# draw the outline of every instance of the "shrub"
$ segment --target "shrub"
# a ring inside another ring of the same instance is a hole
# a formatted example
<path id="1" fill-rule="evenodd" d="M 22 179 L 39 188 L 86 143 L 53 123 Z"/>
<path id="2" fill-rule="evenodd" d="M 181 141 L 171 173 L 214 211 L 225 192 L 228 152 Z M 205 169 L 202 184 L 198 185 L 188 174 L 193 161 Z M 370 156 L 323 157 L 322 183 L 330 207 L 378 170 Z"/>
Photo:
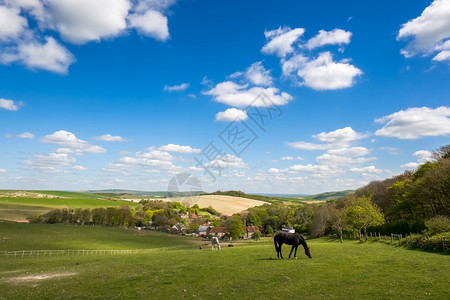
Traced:
<path id="1" fill-rule="evenodd" d="M 446 232 L 430 236 L 432 237 L 422 234 L 416 234 L 408 236 L 402 240 L 400 244 L 407 247 L 417 249 L 429 251 L 446 252 L 446 253 L 450 252 L 450 232 Z"/>
<path id="2" fill-rule="evenodd" d="M 433 235 L 446 232 L 450 232 L 450 219 L 446 216 L 437 216 L 425 221 L 425 225 L 427 229 L 427 233 L 430 235 Z"/>

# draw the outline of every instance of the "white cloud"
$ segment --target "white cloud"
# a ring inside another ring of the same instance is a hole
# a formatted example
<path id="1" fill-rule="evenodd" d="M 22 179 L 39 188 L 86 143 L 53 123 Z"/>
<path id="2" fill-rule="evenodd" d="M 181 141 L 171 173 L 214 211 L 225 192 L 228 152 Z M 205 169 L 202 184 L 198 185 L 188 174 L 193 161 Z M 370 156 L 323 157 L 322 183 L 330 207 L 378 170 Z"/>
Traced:
<path id="1" fill-rule="evenodd" d="M 363 147 L 356 147 L 346 148 L 351 144 L 361 139 L 367 138 L 370 135 L 356 132 L 350 127 L 345 127 L 334 131 L 326 132 L 322 132 L 318 134 L 311 136 L 315 139 L 323 143 L 322 144 L 305 142 L 304 141 L 290 142 L 285 143 L 290 147 L 295 149 L 308 150 L 322 150 L 333 149 L 328 151 L 330 153 L 334 155 L 349 155 L 353 156 L 364 155 L 370 152 L 369 150 Z"/>
<path id="2" fill-rule="evenodd" d="M 230 108 L 223 112 L 220 112 L 216 114 L 215 119 L 218 121 L 227 122 L 238 121 L 242 121 L 247 119 L 248 117 L 246 111 L 237 109 L 235 108 Z"/>
<path id="3" fill-rule="evenodd" d="M 218 156 L 209 162 L 204 166 L 209 167 L 212 169 L 235 169 L 248 168 L 247 163 L 246 165 L 242 158 L 238 157 L 228 154 L 220 156 Z"/>
<path id="4" fill-rule="evenodd" d="M 308 142 L 299 141 L 297 142 L 288 142 L 286 143 L 289 147 L 297 149 L 306 150 L 325 150 L 329 148 L 329 145 L 325 144 L 310 143 Z"/>
<path id="5" fill-rule="evenodd" d="M 350 144 L 351 142 L 366 138 L 369 136 L 366 134 L 359 133 L 355 131 L 350 127 L 346 127 L 344 128 L 338 129 L 334 131 L 328 132 L 323 132 L 312 136 L 316 139 L 322 142 L 326 142 L 335 145 L 342 145 L 344 146 Z"/>
<path id="6" fill-rule="evenodd" d="M 167 144 L 169 145 L 162 146 L 157 149 L 162 150 L 164 151 L 188 154 L 194 154 L 199 153 L 202 151 L 200 149 L 196 149 L 189 146 L 186 146 L 174 144 Z"/>
<path id="7" fill-rule="evenodd" d="M 16 101 L 0 98 L 0 109 L 4 109 L 12 111 L 16 111 L 24 104 L 21 102 L 14 102 Z"/>
<path id="8" fill-rule="evenodd" d="M 128 19 L 131 28 L 135 28 L 140 34 L 145 36 L 152 37 L 158 40 L 165 41 L 169 38 L 168 19 L 161 12 L 153 10 L 149 10 L 142 14 L 133 14 L 129 15 Z"/>
<path id="9" fill-rule="evenodd" d="M 33 139 L 35 137 L 34 134 L 27 132 L 22 133 L 17 135 L 18 138 L 27 139 Z"/>
<path id="10" fill-rule="evenodd" d="M 445 50 L 440 52 L 435 56 L 434 56 L 432 60 L 435 61 L 441 62 L 443 61 L 450 60 L 450 50 Z"/>
<path id="11" fill-rule="evenodd" d="M 362 173 L 384 173 L 389 172 L 389 170 L 385 170 L 379 169 L 372 165 L 373 166 L 370 166 L 358 168 L 357 167 L 351 168 L 350 169 L 351 172 Z"/>
<path id="12" fill-rule="evenodd" d="M 62 46 L 52 37 L 45 37 L 46 41 L 44 45 L 34 41 L 20 44 L 10 52 L 2 53 L 0 55 L 0 62 L 7 64 L 14 62 L 19 62 L 31 69 L 41 69 L 63 74 L 68 73 L 68 68 L 75 60 L 73 56 L 66 48 Z"/>
<path id="13" fill-rule="evenodd" d="M 76 44 L 83 44 L 92 41 L 98 41 L 104 38 L 116 36 L 126 29 L 126 19 L 130 6 L 130 1 L 126 0 L 79 0 L 75 1 L 71 0 L 46 0 L 47 12 L 47 27 L 55 30 L 59 32 L 63 40 Z"/>
<path id="14" fill-rule="evenodd" d="M 410 169 L 415 169 L 420 166 L 420 164 L 416 162 L 410 162 L 405 164 L 404 164 L 400 166 L 401 168 Z"/>
<path id="15" fill-rule="evenodd" d="M 87 169 L 86 167 L 79 165 L 75 165 L 77 166 L 73 166 L 72 169 L 78 171 L 86 171 Z"/>
<path id="16" fill-rule="evenodd" d="M 296 158 L 289 156 L 283 156 L 285 157 L 281 157 L 280 160 L 285 161 L 299 160 L 303 160 L 305 159 L 299 156 L 295 157 Z"/>
<path id="17" fill-rule="evenodd" d="M 383 124 L 386 123 L 382 128 L 377 130 L 374 134 L 379 136 L 394 137 L 401 139 L 417 139 L 426 136 L 437 136 L 450 134 L 450 107 L 441 106 L 435 109 L 424 107 L 415 107 L 402 110 L 381 118 L 375 119 L 375 122 Z"/>
<path id="18" fill-rule="evenodd" d="M 143 12 L 149 10 L 154 10 L 163 11 L 165 10 L 176 3 L 176 0 L 139 0 L 136 4 L 135 11 L 139 12 Z"/>
<path id="19" fill-rule="evenodd" d="M 163 89 L 165 91 L 170 91 L 168 92 L 174 91 L 179 92 L 177 91 L 182 91 L 186 90 L 189 86 L 191 84 L 187 83 L 181 83 L 183 84 L 171 86 L 165 85 Z"/>
<path id="20" fill-rule="evenodd" d="M 335 155 L 346 156 L 362 156 L 366 155 L 370 153 L 370 150 L 364 147 L 353 147 L 349 148 L 345 148 L 331 149 L 327 151 L 327 153 Z"/>
<path id="21" fill-rule="evenodd" d="M 270 75 L 270 70 L 266 70 L 262 64 L 262 62 L 257 62 L 255 63 L 254 63 L 246 70 L 245 75 L 246 79 L 250 82 L 255 85 L 265 86 L 269 86 L 272 85 L 273 80 L 271 76 Z"/>
<path id="22" fill-rule="evenodd" d="M 7 170 L 3 169 L 0 169 L 0 173 L 7 173 Z"/>
<path id="23" fill-rule="evenodd" d="M 445 50 L 450 50 L 450 46 L 447 42 L 450 37 L 450 1 L 446 0 L 435 0 L 416 18 L 413 19 L 402 25 L 397 37 L 397 40 L 411 38 L 411 40 L 401 52 L 407 58 L 420 53 L 427 55 L 438 52 L 438 53 L 433 60 L 437 61 L 448 60 L 448 54 Z M 447 47 L 442 46 L 447 43 Z"/>
<path id="24" fill-rule="evenodd" d="M 215 87 L 208 91 L 204 92 L 204 94 L 213 96 L 217 102 L 226 104 L 230 106 L 239 107 L 253 106 L 258 107 L 267 107 L 271 105 L 284 105 L 292 99 L 292 96 L 287 93 L 278 91 L 279 89 L 272 87 L 267 88 L 257 87 L 248 88 L 248 84 L 240 85 L 230 81 L 226 81 L 216 85 Z M 264 101 L 264 97 L 260 97 L 261 93 L 271 100 L 271 102 Z"/>
<path id="25" fill-rule="evenodd" d="M 280 57 L 283 57 L 290 53 L 294 52 L 293 44 L 297 41 L 299 37 L 303 35 L 305 31 L 303 28 L 298 28 L 292 29 L 288 27 L 279 28 L 274 30 L 264 32 L 265 36 L 268 41 L 263 47 L 261 51 L 267 54 L 275 54 Z"/>
<path id="26" fill-rule="evenodd" d="M 55 153 L 43 154 L 39 153 L 33 155 L 32 159 L 28 160 L 24 160 L 23 163 L 32 169 L 44 172 L 58 172 L 60 167 L 68 167 L 72 165 L 72 164 L 76 162 L 75 158 L 71 157 L 66 153 Z"/>
<path id="27" fill-rule="evenodd" d="M 358 157 L 354 158 L 349 156 L 336 155 L 334 154 L 326 153 L 322 155 L 317 157 L 316 156 L 316 160 L 319 165 L 336 166 L 347 166 L 355 164 L 359 164 L 375 160 L 377 159 L 374 157 L 368 157 L 370 158 L 362 157 Z"/>
<path id="28" fill-rule="evenodd" d="M 292 172 L 304 172 L 313 173 L 317 172 L 318 173 L 327 172 L 330 170 L 328 166 L 326 165 L 316 165 L 309 164 L 305 165 L 294 165 L 288 168 L 287 171 Z"/>
<path id="29" fill-rule="evenodd" d="M 350 87 L 354 85 L 356 76 L 363 74 L 361 70 L 350 64 L 345 60 L 338 62 L 334 62 L 330 52 L 324 52 L 319 55 L 319 57 L 297 66 L 298 70 L 297 75 L 305 80 L 301 84 L 317 90 L 336 90 Z"/>
<path id="30" fill-rule="evenodd" d="M 105 153 L 106 151 L 105 149 L 97 145 L 93 145 L 85 141 L 78 139 L 73 133 L 62 130 L 54 133 L 50 135 L 45 136 L 38 141 L 44 143 L 54 144 L 63 147 L 59 149 L 59 153 L 63 154 L 72 153 L 80 154 L 85 153 L 97 154 L 100 153 Z"/>
<path id="31" fill-rule="evenodd" d="M 417 157 L 420 163 L 425 163 L 425 162 L 434 160 L 434 157 L 433 152 L 426 150 L 419 150 L 414 153 L 413 156 Z"/>
<path id="32" fill-rule="evenodd" d="M 108 142 L 122 142 L 126 140 L 123 137 L 119 136 L 113 136 L 110 134 L 105 134 L 105 135 L 94 137 L 96 140 Z"/>
<path id="33" fill-rule="evenodd" d="M 318 34 L 307 42 L 305 46 L 309 49 L 312 49 L 326 45 L 349 44 L 352 33 L 341 29 L 335 29 L 331 31 L 320 30 Z"/>
<path id="34" fill-rule="evenodd" d="M 17 38 L 21 34 L 25 31 L 28 26 L 28 22 L 24 17 L 20 16 L 20 9 L 16 8 L 7 7 L 7 6 L 0 5 L 0 40 L 8 40 Z"/>

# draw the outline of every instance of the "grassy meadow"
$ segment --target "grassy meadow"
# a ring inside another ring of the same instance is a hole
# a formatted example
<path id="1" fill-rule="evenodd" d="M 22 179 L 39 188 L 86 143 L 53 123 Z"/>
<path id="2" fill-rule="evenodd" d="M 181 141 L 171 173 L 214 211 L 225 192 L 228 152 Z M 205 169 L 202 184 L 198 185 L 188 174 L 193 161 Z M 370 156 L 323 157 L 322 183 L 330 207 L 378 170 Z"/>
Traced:
<path id="1" fill-rule="evenodd" d="M 308 259 L 299 248 L 298 259 L 278 260 L 271 239 L 238 243 L 230 249 L 224 243 L 221 251 L 212 251 L 207 241 L 187 237 L 166 235 L 147 231 L 140 233 L 132 229 L 79 226 L 43 225 L 8 223 L 0 223 L 0 238 L 4 238 L 0 245 L 0 255 L 4 250 L 57 249 L 134 249 L 167 247 L 178 245 L 183 247 L 166 251 L 156 251 L 149 253 L 108 255 L 104 254 L 52 256 L 48 257 L 0 258 L 0 299 L 203 299 L 289 299 L 362 298 L 397 299 L 446 299 L 450 293 L 450 256 L 410 250 L 378 243 L 359 243 L 347 240 L 344 244 L 328 239 L 307 240 L 314 258 Z M 288 257 L 288 247 L 283 246 L 283 254 Z"/>
<path id="2" fill-rule="evenodd" d="M 26 217 L 41 215 L 53 209 L 64 208 L 86 208 L 93 209 L 99 207 L 115 207 L 124 205 L 134 207 L 138 205 L 138 203 L 122 200 L 120 198 L 106 197 L 94 194 L 74 192 L 50 191 L 26 191 L 4 190 L 0 190 L 0 220 L 6 220 L 20 222 L 27 222 Z"/>

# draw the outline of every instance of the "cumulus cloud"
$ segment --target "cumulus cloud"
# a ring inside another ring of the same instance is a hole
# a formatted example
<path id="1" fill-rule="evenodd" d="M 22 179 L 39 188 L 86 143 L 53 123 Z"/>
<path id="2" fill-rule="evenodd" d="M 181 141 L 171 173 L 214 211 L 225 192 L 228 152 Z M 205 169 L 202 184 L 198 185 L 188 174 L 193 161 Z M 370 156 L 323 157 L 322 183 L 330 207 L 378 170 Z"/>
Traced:
<path id="1" fill-rule="evenodd" d="M 126 140 L 123 137 L 119 136 L 113 136 L 110 134 L 105 134 L 105 135 L 94 137 L 96 140 L 108 142 L 122 142 Z"/>
<path id="2" fill-rule="evenodd" d="M 326 153 L 322 155 L 317 157 L 316 156 L 316 160 L 319 165 L 336 166 L 347 166 L 355 164 L 359 164 L 375 160 L 377 159 L 374 157 L 353 157 Z"/>
<path id="3" fill-rule="evenodd" d="M 306 86 L 316 90 L 334 90 L 352 87 L 356 82 L 356 77 L 364 74 L 361 70 L 350 63 L 350 59 L 343 59 L 335 61 L 330 51 L 319 53 L 312 52 L 316 49 L 326 45 L 344 45 L 349 44 L 352 34 L 351 32 L 336 28 L 330 31 L 320 30 L 318 34 L 305 42 L 298 39 L 306 31 L 302 28 L 297 28 L 293 30 L 288 27 L 282 28 L 281 27 L 275 30 L 264 32 L 268 41 L 261 51 L 266 54 L 275 54 L 281 58 L 281 64 L 283 76 L 292 78 L 299 86 Z M 339 48 L 338 51 L 343 53 L 343 48 Z"/>
<path id="4" fill-rule="evenodd" d="M 165 85 L 163 89 L 164 91 L 168 91 L 170 92 L 175 91 L 177 92 L 186 90 L 189 86 L 191 84 L 187 83 L 181 83 L 183 84 L 171 86 Z"/>
<path id="5" fill-rule="evenodd" d="M 433 152 L 426 150 L 419 150 L 414 153 L 413 156 L 417 157 L 420 163 L 425 163 L 425 162 L 434 160 L 434 156 Z"/>
<path id="6" fill-rule="evenodd" d="M 318 134 L 311 136 L 315 139 L 324 143 L 313 143 L 301 141 L 293 142 L 287 142 L 286 144 L 290 147 L 303 150 L 323 150 L 332 149 L 330 154 L 339 155 L 349 155 L 353 156 L 360 155 L 364 155 L 370 152 L 369 150 L 363 147 L 357 147 L 345 148 L 357 141 L 368 137 L 368 134 L 359 133 L 354 130 L 350 127 L 343 128 L 328 132 L 322 132 Z"/>
<path id="7" fill-rule="evenodd" d="M 21 101 L 17 102 L 11 100 L 0 98 L 0 109 L 4 109 L 12 111 L 17 111 L 23 104 Z"/>
<path id="8" fill-rule="evenodd" d="M 7 173 L 7 170 L 3 169 L 0 169 L 0 173 Z"/>
<path id="9" fill-rule="evenodd" d="M 73 56 L 66 48 L 62 46 L 52 37 L 46 37 L 44 45 L 35 41 L 27 43 L 19 44 L 18 47 L 10 52 L 2 53 L 0 56 L 0 62 L 7 64 L 14 62 L 19 62 L 31 69 L 41 69 L 63 74 L 68 73 L 68 68 L 75 60 Z"/>
<path id="10" fill-rule="evenodd" d="M 220 112 L 216 114 L 215 119 L 218 121 L 227 122 L 238 121 L 242 121 L 247 119 L 248 117 L 246 111 L 237 109 L 235 108 L 230 108 L 223 112 Z"/>
<path id="11" fill-rule="evenodd" d="M 75 165 L 77 166 L 73 166 L 72 169 L 78 171 L 86 171 L 87 169 L 86 167 L 79 165 Z"/>
<path id="12" fill-rule="evenodd" d="M 202 151 L 200 149 L 196 149 L 189 146 L 186 146 L 174 144 L 169 144 L 159 147 L 158 149 L 163 151 L 180 153 L 189 154 L 194 154 L 199 153 Z"/>
<path id="13" fill-rule="evenodd" d="M 406 169 L 415 169 L 420 166 L 420 164 L 416 162 L 408 162 L 410 163 L 403 164 L 399 167 Z"/>
<path id="14" fill-rule="evenodd" d="M 105 149 L 97 145 L 93 145 L 85 141 L 78 139 L 73 133 L 62 130 L 54 133 L 50 135 L 46 135 L 39 140 L 39 142 L 57 145 L 63 148 L 58 149 L 60 154 L 64 154 L 71 153 L 80 154 L 87 153 L 94 154 L 105 153 L 106 151 Z"/>
<path id="15" fill-rule="evenodd" d="M 168 39 L 169 37 L 168 19 L 161 12 L 153 10 L 149 10 L 142 14 L 133 14 L 129 15 L 128 20 L 131 28 L 135 28 L 140 34 L 145 36 L 152 37 L 158 40 L 164 41 Z"/>
<path id="16" fill-rule="evenodd" d="M 270 74 L 270 70 L 266 70 L 262 64 L 262 62 L 256 62 L 251 65 L 245 72 L 245 76 L 249 82 L 253 83 L 255 85 L 265 86 L 269 86 L 272 85 L 273 80 Z"/>
<path id="17" fill-rule="evenodd" d="M 439 61 L 448 60 L 449 58 L 450 43 L 447 41 L 450 37 L 450 1 L 446 0 L 434 0 L 421 14 L 421 15 L 403 24 L 400 29 L 397 38 L 399 40 L 410 39 L 410 40 L 406 47 L 401 50 L 401 53 L 408 58 L 420 53 L 427 55 L 436 54 L 432 60 Z"/>
<path id="18" fill-rule="evenodd" d="M 304 46 L 309 49 L 314 49 L 326 45 L 330 45 L 349 44 L 352 33 L 341 29 L 335 29 L 331 31 L 320 30 L 318 34 L 309 40 Z"/>
<path id="19" fill-rule="evenodd" d="M 338 129 L 334 131 L 328 132 L 323 132 L 312 136 L 316 139 L 322 142 L 326 142 L 335 145 L 347 145 L 352 142 L 358 140 L 363 139 L 369 136 L 366 134 L 359 133 L 355 131 L 350 127 L 346 127 L 344 128 Z"/>
<path id="20" fill-rule="evenodd" d="M 15 38 L 19 36 L 25 31 L 28 26 L 28 22 L 26 18 L 20 16 L 20 9 L 15 7 L 9 7 L 0 5 L 0 40 L 9 40 Z"/>
<path id="21" fill-rule="evenodd" d="M 301 84 L 317 90 L 334 90 L 346 88 L 353 86 L 356 82 L 355 80 L 357 76 L 362 75 L 362 71 L 349 63 L 346 59 L 339 62 L 334 62 L 330 52 L 322 52 L 317 58 L 298 65 L 293 69 L 298 68 L 297 75 L 303 79 Z"/>
<path id="22" fill-rule="evenodd" d="M 136 1 L 124 0 L 77 0 L 3 0 L 0 5 L 0 44 L 3 48 L 0 54 L 0 63 L 5 64 L 16 62 L 20 63 L 31 69 L 40 69 L 63 74 L 67 73 L 69 67 L 75 60 L 72 54 L 60 43 L 60 39 L 65 42 L 80 45 L 94 41 L 98 42 L 107 39 L 114 38 L 134 29 L 141 35 L 164 41 L 169 38 L 168 19 L 165 14 L 168 8 L 176 2 L 175 0 L 140 0 Z M 59 33 L 58 37 L 53 33 Z"/>
<path id="23" fill-rule="evenodd" d="M 47 8 L 47 26 L 59 32 L 63 40 L 76 44 L 83 44 L 90 41 L 98 41 L 104 38 L 116 36 L 126 28 L 126 17 L 130 8 L 130 2 L 127 0 L 79 0 L 75 1 L 71 0 L 46 0 Z"/>
<path id="24" fill-rule="evenodd" d="M 248 168 L 247 164 L 244 162 L 242 158 L 238 157 L 228 154 L 220 156 L 218 156 L 209 162 L 204 166 L 209 167 L 213 169 L 219 170 L 224 169 L 237 169 Z"/>
<path id="25" fill-rule="evenodd" d="M 386 124 L 375 132 L 376 136 L 394 137 L 401 139 L 416 139 L 427 136 L 438 136 L 450 134 L 450 107 L 442 106 L 434 109 L 426 107 L 415 107 L 402 110 L 381 118 L 375 119 L 375 123 Z"/>
<path id="26" fill-rule="evenodd" d="M 275 54 L 280 57 L 283 57 L 290 53 L 294 52 L 294 48 L 292 45 L 304 34 L 305 30 L 302 28 L 298 28 L 292 29 L 288 27 L 280 27 L 277 29 L 264 32 L 267 42 L 263 47 L 261 51 L 266 54 Z"/>
<path id="27" fill-rule="evenodd" d="M 248 84 L 240 85 L 231 81 L 226 81 L 216 85 L 216 86 L 208 91 L 204 92 L 204 94 L 213 96 L 217 102 L 226 104 L 230 106 L 239 107 L 253 106 L 258 107 L 267 107 L 271 105 L 284 105 L 294 98 L 287 93 L 278 91 L 279 89 L 272 87 L 265 88 L 261 87 L 251 87 L 250 89 Z M 263 94 L 271 100 L 271 103 L 264 101 L 264 97 L 259 96 Z"/>

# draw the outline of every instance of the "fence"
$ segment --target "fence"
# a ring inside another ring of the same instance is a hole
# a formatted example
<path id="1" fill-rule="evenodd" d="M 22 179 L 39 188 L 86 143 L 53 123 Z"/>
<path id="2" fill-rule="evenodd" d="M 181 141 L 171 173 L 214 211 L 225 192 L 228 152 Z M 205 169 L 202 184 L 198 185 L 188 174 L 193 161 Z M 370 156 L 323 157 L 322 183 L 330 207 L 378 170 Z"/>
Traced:
<path id="1" fill-rule="evenodd" d="M 166 247 L 147 249 L 119 250 L 31 250 L 9 251 L 0 251 L 0 257 L 13 258 L 39 257 L 47 257 L 56 256 L 73 255 L 73 256 L 80 255 L 80 256 L 87 255 L 113 255 L 136 254 L 142 254 L 154 252 L 159 251 L 165 251 L 173 249 L 185 247 L 186 246 L 174 246 L 170 247 Z"/>
<path id="2" fill-rule="evenodd" d="M 398 241 L 399 245 L 404 236 L 401 234 L 397 234 L 391 233 L 390 237 L 386 235 L 382 235 L 379 233 L 373 233 L 371 232 L 367 234 L 366 239 L 374 240 L 378 240 L 386 243 L 390 241 L 391 244 L 394 244 L 395 241 Z"/>

